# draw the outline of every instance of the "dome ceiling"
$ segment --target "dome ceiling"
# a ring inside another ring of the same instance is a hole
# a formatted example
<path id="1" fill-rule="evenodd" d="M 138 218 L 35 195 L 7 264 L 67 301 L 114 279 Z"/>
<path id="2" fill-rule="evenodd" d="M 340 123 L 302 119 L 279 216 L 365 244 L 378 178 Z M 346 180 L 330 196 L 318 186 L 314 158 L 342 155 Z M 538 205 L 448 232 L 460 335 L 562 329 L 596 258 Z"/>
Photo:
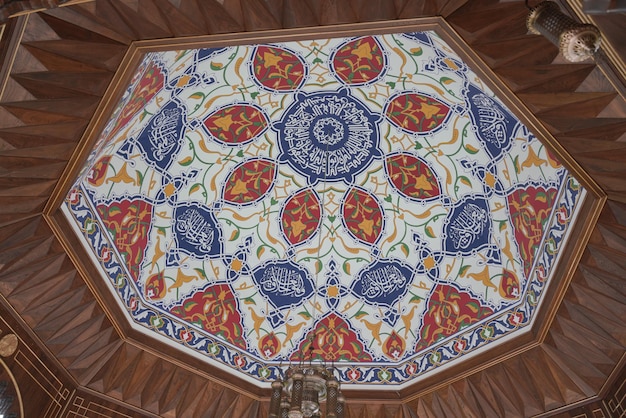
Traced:
<path id="1" fill-rule="evenodd" d="M 262 382 L 274 380 L 281 365 L 310 356 L 335 363 L 345 383 L 400 386 L 521 331 L 531 323 L 578 209 L 586 196 L 585 189 L 435 31 L 146 53 L 62 208 L 88 246 L 111 289 L 138 327 L 230 369 L 239 376 Z"/>

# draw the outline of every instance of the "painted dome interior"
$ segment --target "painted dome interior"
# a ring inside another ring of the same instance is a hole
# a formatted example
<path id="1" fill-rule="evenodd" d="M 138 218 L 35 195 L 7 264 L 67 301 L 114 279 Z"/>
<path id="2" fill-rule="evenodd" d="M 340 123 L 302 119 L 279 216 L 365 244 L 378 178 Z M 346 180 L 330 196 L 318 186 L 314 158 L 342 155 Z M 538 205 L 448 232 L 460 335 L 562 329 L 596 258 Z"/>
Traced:
<path id="1" fill-rule="evenodd" d="M 63 206 L 64 213 L 85 241 L 111 289 L 136 326 L 233 371 L 236 375 L 260 382 L 273 381 L 280 366 L 307 356 L 335 363 L 344 383 L 401 386 L 522 331 L 531 323 L 586 191 L 553 154 L 434 31 L 146 53 Z"/>

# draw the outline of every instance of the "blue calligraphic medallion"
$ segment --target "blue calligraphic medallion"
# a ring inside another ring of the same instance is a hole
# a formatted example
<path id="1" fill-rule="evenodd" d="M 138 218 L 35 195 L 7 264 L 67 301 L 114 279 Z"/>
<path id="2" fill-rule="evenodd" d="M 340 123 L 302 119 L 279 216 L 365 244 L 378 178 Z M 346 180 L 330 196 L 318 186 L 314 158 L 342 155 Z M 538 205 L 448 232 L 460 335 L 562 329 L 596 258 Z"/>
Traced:
<path id="1" fill-rule="evenodd" d="M 279 134 L 280 160 L 289 164 L 293 169 L 307 177 L 312 185 L 325 175 L 327 180 L 345 180 L 350 184 L 353 180 L 354 176 L 366 168 L 374 157 L 380 157 L 378 123 L 380 116 L 374 113 L 361 102 L 350 95 L 346 88 L 338 91 L 307 94 L 299 92 L 294 103 L 285 111 L 281 120 L 272 126 Z"/>
<path id="2" fill-rule="evenodd" d="M 470 116 L 477 129 L 476 133 L 478 138 L 483 144 L 486 150 L 494 160 L 498 160 L 505 152 L 509 150 L 512 144 L 512 139 L 519 122 L 515 118 L 507 109 L 473 85 L 469 84 L 467 88 L 467 101 L 469 108 Z"/>
<path id="3" fill-rule="evenodd" d="M 184 108 L 174 101 L 170 101 L 151 117 L 147 125 L 141 132 L 136 139 L 137 144 L 141 150 L 141 153 L 147 162 L 154 167 L 163 171 L 167 170 L 178 153 L 182 145 L 185 132 L 184 126 L 185 116 Z"/>
<path id="4" fill-rule="evenodd" d="M 405 296 L 413 280 L 413 271 L 408 265 L 397 260 L 381 259 L 370 264 L 358 274 L 356 279 L 353 283 L 351 291 L 356 296 L 368 303 L 377 306 L 387 308 L 382 319 L 393 326 L 397 320 L 399 315 L 396 308 L 397 302 Z"/>
<path id="5" fill-rule="evenodd" d="M 199 259 L 206 259 L 219 257 L 223 252 L 221 230 L 213 213 L 208 207 L 197 203 L 190 202 L 181 204 L 174 209 L 173 235 L 179 251 Z"/>
<path id="6" fill-rule="evenodd" d="M 257 268 L 253 271 L 252 276 L 260 292 L 276 309 L 280 309 L 298 305 L 303 300 L 311 296 L 313 289 L 313 283 L 306 270 L 291 261 L 279 261 L 273 260 Z"/>
<path id="7" fill-rule="evenodd" d="M 489 246 L 491 234 L 491 222 L 490 211 L 487 201 L 481 197 L 470 197 L 459 201 L 448 215 L 444 223 L 444 247 L 446 252 L 455 255 L 469 255 Z"/>
<path id="8" fill-rule="evenodd" d="M 354 293 L 368 302 L 378 306 L 390 307 L 405 295 L 412 280 L 413 273 L 410 267 L 403 263 L 397 260 L 388 260 L 383 259 L 376 261 L 360 272 L 352 287 Z"/>

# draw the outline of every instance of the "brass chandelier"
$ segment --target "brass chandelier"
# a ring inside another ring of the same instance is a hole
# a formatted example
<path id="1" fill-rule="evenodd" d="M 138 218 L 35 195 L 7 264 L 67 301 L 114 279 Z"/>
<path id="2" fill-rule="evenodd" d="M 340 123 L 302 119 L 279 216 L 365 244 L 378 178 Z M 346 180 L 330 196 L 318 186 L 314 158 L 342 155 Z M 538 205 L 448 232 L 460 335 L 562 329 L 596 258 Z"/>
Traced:
<path id="1" fill-rule="evenodd" d="M 598 29 L 594 25 L 578 23 L 562 12 L 558 4 L 552 1 L 542 1 L 531 9 L 528 5 L 528 0 L 525 1 L 530 10 L 527 19 L 527 27 L 532 34 L 541 34 L 552 43 L 559 47 L 560 52 L 567 61 L 574 62 L 580 62 L 594 57 L 600 47 L 601 35 Z"/>
<path id="2" fill-rule="evenodd" d="M 323 416 L 327 418 L 344 418 L 345 398 L 341 392 L 339 382 L 334 375 L 335 368 L 320 364 L 313 364 L 309 361 L 309 364 L 290 365 L 283 378 L 273 382 L 269 413 L 269 418 L 319 418 Z M 322 405 L 325 401 L 325 415 L 322 415 Z"/>

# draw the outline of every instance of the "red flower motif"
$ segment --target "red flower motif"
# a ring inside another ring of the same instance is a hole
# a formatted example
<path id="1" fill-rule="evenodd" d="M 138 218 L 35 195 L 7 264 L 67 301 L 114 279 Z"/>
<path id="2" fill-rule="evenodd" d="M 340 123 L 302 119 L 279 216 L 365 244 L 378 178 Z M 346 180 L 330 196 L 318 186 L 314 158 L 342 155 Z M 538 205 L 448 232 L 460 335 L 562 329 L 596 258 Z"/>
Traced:
<path id="1" fill-rule="evenodd" d="M 436 197 L 440 195 L 440 188 L 436 177 L 428 165 L 420 159 L 408 153 L 400 153 L 386 158 L 386 167 L 389 179 L 392 185 L 403 195 L 414 199 L 428 199 Z"/>
<path id="2" fill-rule="evenodd" d="M 394 331 L 392 332 L 385 341 L 383 345 L 383 351 L 386 356 L 392 360 L 398 360 L 404 353 L 406 348 L 406 344 L 404 339 Z"/>
<path id="3" fill-rule="evenodd" d="M 238 104 L 225 107 L 216 111 L 207 117 L 204 121 L 204 125 L 209 133 L 218 141 L 227 144 L 238 145 L 246 143 L 253 140 L 265 131 L 268 125 L 268 120 L 262 111 L 254 106 L 243 104 Z"/>
<path id="4" fill-rule="evenodd" d="M 518 299 L 520 295 L 520 283 L 518 278 L 516 274 L 508 270 L 504 270 L 502 276 L 499 287 L 499 292 L 501 296 L 507 299 Z"/>
<path id="5" fill-rule="evenodd" d="M 260 339 L 258 344 L 260 352 L 266 359 L 270 359 L 274 357 L 278 352 L 281 347 L 281 344 L 279 340 L 273 332 L 269 332 L 271 333 L 265 335 Z"/>
<path id="6" fill-rule="evenodd" d="M 132 311 L 134 311 L 139 307 L 139 303 L 136 297 L 131 297 L 129 301 L 129 305 L 128 305 L 131 310 Z"/>
<path id="7" fill-rule="evenodd" d="M 95 186 L 100 186 L 104 182 L 111 157 L 110 155 L 106 155 L 94 163 L 87 177 L 87 181 L 91 184 Z"/>
<path id="8" fill-rule="evenodd" d="M 518 327 L 524 324 L 525 322 L 525 316 L 522 312 L 518 311 L 516 311 L 509 314 L 508 319 L 507 319 L 510 324 L 516 327 Z"/>
<path id="9" fill-rule="evenodd" d="M 358 382 L 360 379 L 362 374 L 360 370 L 356 368 L 351 368 L 346 374 L 350 380 L 354 382 Z"/>
<path id="10" fill-rule="evenodd" d="M 76 189 L 72 189 L 69 194 L 69 195 L 68 199 L 71 205 L 75 205 L 79 203 L 80 199 L 80 191 Z"/>
<path id="11" fill-rule="evenodd" d="M 453 345 L 453 349 L 458 353 L 463 353 L 467 346 L 467 342 L 466 341 L 462 339 L 459 339 L 455 341 Z"/>
<path id="12" fill-rule="evenodd" d="M 166 296 L 167 291 L 167 287 L 164 278 L 164 272 L 159 272 L 148 277 L 145 284 L 144 292 L 147 299 L 152 300 L 157 300 L 161 299 Z"/>
<path id="13" fill-rule="evenodd" d="M 179 331 L 179 337 L 181 341 L 185 342 L 189 342 L 193 337 L 192 333 L 187 330 L 187 329 L 184 328 Z"/>
<path id="14" fill-rule="evenodd" d="M 414 374 L 417 370 L 417 365 L 414 363 L 408 363 L 405 369 L 406 374 L 410 376 Z"/>
<path id="15" fill-rule="evenodd" d="M 235 355 L 233 359 L 234 363 L 237 367 L 241 369 L 247 366 L 247 359 L 239 355 Z"/>
<path id="16" fill-rule="evenodd" d="M 105 263 L 109 262 L 111 260 L 112 254 L 111 250 L 107 247 L 106 246 L 102 247 L 100 255 L 101 260 Z"/>

